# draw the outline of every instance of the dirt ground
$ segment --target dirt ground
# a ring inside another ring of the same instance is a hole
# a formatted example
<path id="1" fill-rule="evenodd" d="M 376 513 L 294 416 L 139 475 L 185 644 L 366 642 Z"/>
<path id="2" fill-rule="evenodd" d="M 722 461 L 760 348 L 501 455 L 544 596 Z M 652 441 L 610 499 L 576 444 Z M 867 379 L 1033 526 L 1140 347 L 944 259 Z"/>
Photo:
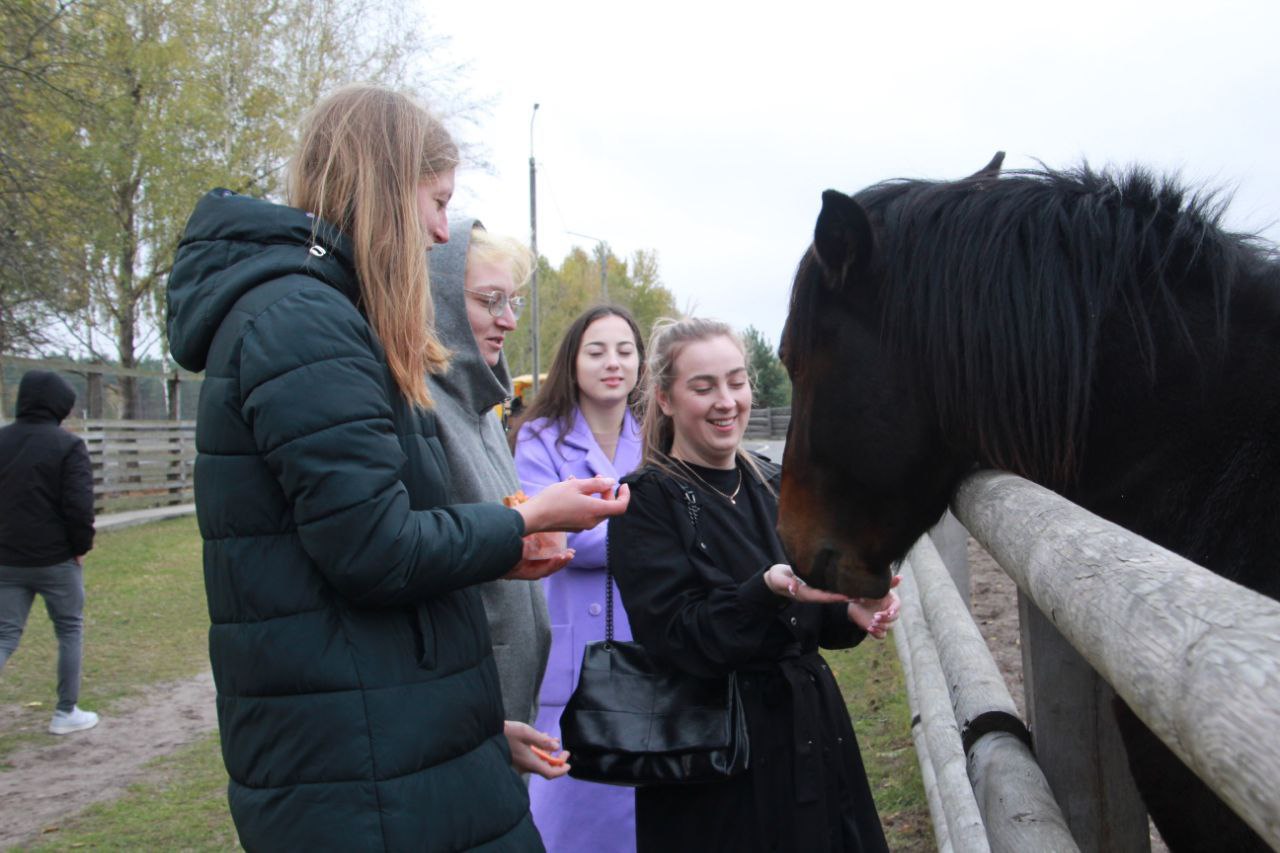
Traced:
<path id="1" fill-rule="evenodd" d="M 188 680 L 159 686 L 103 715 L 97 728 L 64 736 L 45 735 L 40 740 L 5 757 L 6 770 L 0 774 L 0 850 L 27 842 L 93 803 L 114 798 L 143 777 L 143 766 L 153 759 L 170 753 L 216 729 L 215 694 L 211 672 Z M 33 713 L 25 708 L 0 708 L 0 725 L 12 726 Z M 42 710 L 40 720 L 47 726 L 47 713 Z"/>

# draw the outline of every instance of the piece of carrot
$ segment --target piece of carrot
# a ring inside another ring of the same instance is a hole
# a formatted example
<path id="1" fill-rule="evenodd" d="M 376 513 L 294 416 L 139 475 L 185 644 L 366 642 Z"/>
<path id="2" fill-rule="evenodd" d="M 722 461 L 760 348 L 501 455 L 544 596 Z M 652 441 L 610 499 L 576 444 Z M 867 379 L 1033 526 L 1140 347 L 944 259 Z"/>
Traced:
<path id="1" fill-rule="evenodd" d="M 554 755 L 536 746 L 530 746 L 531 751 L 545 762 L 553 766 L 561 766 L 566 763 L 566 759 L 562 757 Z"/>

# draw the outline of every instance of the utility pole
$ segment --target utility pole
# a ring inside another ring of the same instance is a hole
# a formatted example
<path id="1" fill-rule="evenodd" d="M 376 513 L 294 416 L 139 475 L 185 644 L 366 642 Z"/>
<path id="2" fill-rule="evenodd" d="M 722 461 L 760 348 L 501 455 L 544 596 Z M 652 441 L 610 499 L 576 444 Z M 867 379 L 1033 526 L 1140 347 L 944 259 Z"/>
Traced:
<path id="1" fill-rule="evenodd" d="M 596 242 L 601 283 L 601 300 L 607 302 L 608 300 L 607 275 L 607 263 L 608 245 L 606 241 L 596 237 L 577 232 L 566 231 L 569 235 L 582 237 Z"/>
<path id="2" fill-rule="evenodd" d="M 539 104 L 534 103 L 530 125 L 530 146 L 529 169 L 530 191 L 531 249 L 534 261 L 531 279 L 531 315 L 532 375 L 532 392 L 536 397 L 540 386 L 540 319 L 538 289 L 538 275 L 539 259 L 537 247 L 536 171 L 534 152 L 533 126 Z"/>

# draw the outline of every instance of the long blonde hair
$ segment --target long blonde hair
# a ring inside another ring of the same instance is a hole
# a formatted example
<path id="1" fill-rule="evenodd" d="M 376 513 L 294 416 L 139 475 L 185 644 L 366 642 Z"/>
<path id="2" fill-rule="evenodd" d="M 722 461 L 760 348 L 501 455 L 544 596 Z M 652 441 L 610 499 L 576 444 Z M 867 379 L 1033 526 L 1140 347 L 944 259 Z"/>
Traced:
<path id="1" fill-rule="evenodd" d="M 426 382 L 426 372 L 439 373 L 447 369 L 449 353 L 435 335 L 426 254 L 430 244 L 419 221 L 417 190 L 419 182 L 452 172 L 459 162 L 458 148 L 439 119 L 409 95 L 373 85 L 344 86 L 319 102 L 304 121 L 299 146 L 290 164 L 288 190 L 290 205 L 309 212 L 339 229 L 352 241 L 361 305 L 384 348 L 392 376 L 407 401 L 426 409 L 432 403 Z"/>
<path id="2" fill-rule="evenodd" d="M 742 338 L 731 326 L 721 321 L 702 318 L 664 319 L 655 322 L 648 345 L 644 381 L 642 431 L 644 445 L 643 463 L 654 466 L 679 479 L 689 481 L 688 470 L 671 456 L 674 439 L 674 423 L 672 417 L 663 412 L 658 402 L 658 393 L 669 395 L 677 377 L 675 367 L 677 359 L 688 345 L 720 337 L 728 338 L 746 358 L 746 349 Z M 735 451 L 736 458 L 757 480 L 773 491 L 754 458 L 739 445 Z"/>

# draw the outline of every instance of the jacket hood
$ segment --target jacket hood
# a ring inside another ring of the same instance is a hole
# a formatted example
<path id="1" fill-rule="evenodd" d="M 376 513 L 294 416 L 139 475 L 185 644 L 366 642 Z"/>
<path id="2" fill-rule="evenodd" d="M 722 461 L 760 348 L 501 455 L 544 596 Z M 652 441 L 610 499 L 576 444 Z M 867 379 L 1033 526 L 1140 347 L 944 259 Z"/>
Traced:
<path id="1" fill-rule="evenodd" d="M 473 227 L 484 228 L 478 220 L 462 219 L 451 226 L 448 243 L 434 245 L 429 254 L 431 291 L 435 314 L 435 328 L 440 341 L 453 352 L 447 373 L 430 377 L 432 383 L 462 403 L 467 410 L 481 413 L 504 401 L 512 394 L 511 380 L 504 352 L 492 369 L 483 359 L 468 320 L 464 293 L 466 265 Z"/>
<path id="2" fill-rule="evenodd" d="M 167 285 L 167 326 L 172 356 L 183 367 L 195 373 L 204 369 L 214 334 L 239 298 L 257 286 L 297 272 L 325 282 L 344 293 L 355 304 L 359 295 L 350 240 L 333 226 L 305 211 L 237 194 L 225 189 L 215 189 L 206 194 L 197 204 L 187 224 Z"/>
<path id="3" fill-rule="evenodd" d="M 46 421 L 60 423 L 72 412 L 76 398 L 76 393 L 70 384 L 55 372 L 43 370 L 30 370 L 21 377 L 17 399 L 16 418 L 28 421 Z"/>

